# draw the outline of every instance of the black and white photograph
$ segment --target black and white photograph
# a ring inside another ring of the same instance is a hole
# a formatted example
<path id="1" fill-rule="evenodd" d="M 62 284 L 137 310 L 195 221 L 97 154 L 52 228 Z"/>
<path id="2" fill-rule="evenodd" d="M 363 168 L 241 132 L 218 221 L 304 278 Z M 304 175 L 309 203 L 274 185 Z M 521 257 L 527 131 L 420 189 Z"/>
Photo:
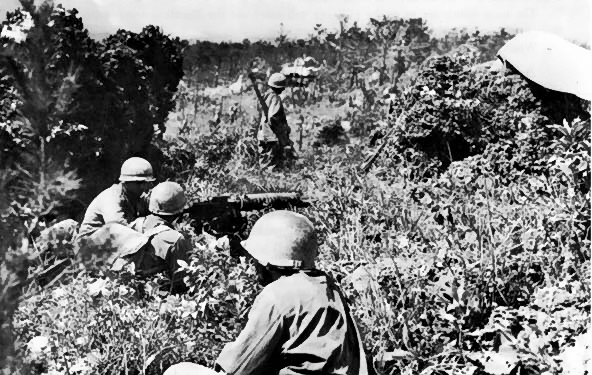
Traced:
<path id="1" fill-rule="evenodd" d="M 0 375 L 592 375 L 591 288 L 591 201 L 592 1 L 581 0 L 0 0 Z"/>

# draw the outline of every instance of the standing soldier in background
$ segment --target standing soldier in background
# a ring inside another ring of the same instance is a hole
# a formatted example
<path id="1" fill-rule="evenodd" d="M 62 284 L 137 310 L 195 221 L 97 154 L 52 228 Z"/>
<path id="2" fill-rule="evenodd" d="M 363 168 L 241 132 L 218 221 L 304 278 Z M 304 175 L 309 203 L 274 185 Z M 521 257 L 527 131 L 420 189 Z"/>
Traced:
<path id="1" fill-rule="evenodd" d="M 77 237 L 77 244 L 80 251 L 90 255 L 105 250 L 112 250 L 130 242 L 130 238 L 137 238 L 137 232 L 128 227 L 135 219 L 148 214 L 148 198 L 147 193 L 152 186 L 154 179 L 152 166 L 147 160 L 136 157 L 132 157 L 123 163 L 118 184 L 113 185 L 99 194 L 91 203 L 87 209 Z"/>
<path id="2" fill-rule="evenodd" d="M 287 123 L 286 116 L 280 95 L 285 90 L 287 78 L 282 73 L 274 73 L 270 77 L 268 81 L 269 90 L 262 96 L 267 108 L 267 113 L 262 117 L 258 134 L 260 164 L 263 166 L 273 165 L 279 167 L 285 167 L 295 157 L 293 147 L 293 143 L 290 139 L 290 129 Z"/>
<path id="3" fill-rule="evenodd" d="M 251 375 L 264 374 L 323 374 L 368 375 L 366 358 L 358 329 L 341 290 L 329 276 L 313 267 L 318 250 L 316 233 L 311 222 L 305 216 L 289 211 L 274 211 L 263 216 L 255 223 L 247 240 L 243 242 L 243 248 L 255 259 L 260 282 L 264 287 L 251 308 L 246 325 L 235 341 L 227 344 L 218 357 L 216 371 L 186 362 L 171 366 L 164 375 L 237 374 Z"/>

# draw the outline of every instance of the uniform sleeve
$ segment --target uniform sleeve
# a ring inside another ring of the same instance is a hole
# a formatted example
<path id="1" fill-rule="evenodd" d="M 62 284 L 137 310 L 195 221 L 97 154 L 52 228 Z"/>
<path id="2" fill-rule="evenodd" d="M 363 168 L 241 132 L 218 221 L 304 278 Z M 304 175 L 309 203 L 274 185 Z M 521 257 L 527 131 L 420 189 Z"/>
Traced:
<path id="1" fill-rule="evenodd" d="M 280 344 L 284 328 L 284 314 L 276 303 L 278 299 L 264 290 L 257 298 L 249 314 L 247 324 L 235 341 L 226 345 L 218 357 L 217 364 L 228 374 L 253 375 L 266 373 L 266 369 L 273 367 L 274 356 Z"/>
<path id="2" fill-rule="evenodd" d="M 127 226 L 129 223 L 126 217 L 126 213 L 120 200 L 118 197 L 112 196 L 107 196 L 101 203 L 101 211 L 105 224 L 114 222 L 122 224 Z"/>

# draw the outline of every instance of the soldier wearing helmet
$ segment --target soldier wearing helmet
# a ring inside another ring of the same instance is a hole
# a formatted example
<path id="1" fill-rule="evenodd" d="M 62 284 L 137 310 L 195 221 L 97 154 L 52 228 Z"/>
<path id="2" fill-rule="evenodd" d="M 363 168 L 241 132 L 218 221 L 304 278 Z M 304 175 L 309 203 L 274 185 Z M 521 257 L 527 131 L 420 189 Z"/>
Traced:
<path id="1" fill-rule="evenodd" d="M 152 166 L 147 160 L 137 157 L 133 157 L 123 162 L 119 179 L 120 183 L 113 185 L 99 194 L 91 203 L 85 213 L 77 238 L 81 248 L 90 248 L 94 249 L 104 247 L 106 243 L 116 241 L 122 232 L 128 234 L 122 227 L 126 227 L 137 218 L 148 214 L 147 205 L 147 193 L 151 187 L 154 180 Z"/>
<path id="2" fill-rule="evenodd" d="M 314 267 L 317 250 L 317 239 L 313 225 L 305 216 L 289 211 L 275 211 L 262 216 L 254 225 L 248 239 L 243 242 L 243 248 L 256 260 L 260 280 L 265 287 L 257 297 L 249 314 L 246 326 L 235 341 L 226 345 L 217 359 L 216 371 L 231 374 L 368 374 L 367 364 L 359 332 L 347 304 L 340 290 L 329 276 Z M 175 375 L 207 373 L 203 367 L 182 362 L 168 369 L 165 375 Z"/>
<path id="3" fill-rule="evenodd" d="M 260 160 L 262 165 L 284 166 L 286 162 L 293 157 L 293 143 L 290 139 L 290 129 L 288 125 L 284 108 L 280 95 L 285 89 L 287 83 L 287 79 L 282 73 L 275 73 L 270 76 L 268 82 L 269 90 L 262 96 L 267 106 L 268 110 L 267 116 L 262 117 L 258 134 Z"/>
<path id="4" fill-rule="evenodd" d="M 146 276 L 162 272 L 167 272 L 171 281 L 171 287 L 179 292 L 184 286 L 182 282 L 183 276 L 178 271 L 179 267 L 178 260 L 187 262 L 191 246 L 190 240 L 173 228 L 174 221 L 182 215 L 186 202 L 186 198 L 182 187 L 176 183 L 168 181 L 159 184 L 152 191 L 149 204 L 150 215 L 136 219 L 130 226 L 134 230 L 148 237 L 146 245 L 131 253 L 120 253 L 119 256 L 134 264 L 135 275 Z"/>

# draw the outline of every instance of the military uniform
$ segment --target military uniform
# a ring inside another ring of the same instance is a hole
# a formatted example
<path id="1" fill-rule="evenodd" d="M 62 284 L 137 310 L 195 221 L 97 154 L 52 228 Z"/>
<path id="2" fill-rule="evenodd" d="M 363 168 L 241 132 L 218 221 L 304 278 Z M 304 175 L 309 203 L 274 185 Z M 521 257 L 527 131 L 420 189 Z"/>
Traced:
<path id="1" fill-rule="evenodd" d="M 217 368 L 228 374 L 255 375 L 261 374 L 272 375 L 322 374 L 367 375 L 368 371 L 362 340 L 346 301 L 337 285 L 324 273 L 314 268 L 315 259 L 318 253 L 318 242 L 312 222 L 303 215 L 290 211 L 280 210 L 265 214 L 254 224 L 248 239 L 241 243 L 246 252 L 257 261 L 257 271 L 265 287 L 257 297 L 249 314 L 246 325 L 235 341 L 226 345 L 216 361 Z M 164 375 L 210 374 L 208 369 L 188 363 L 181 363 L 168 368 Z"/>
<path id="2" fill-rule="evenodd" d="M 171 224 L 162 218 L 154 215 L 150 215 L 136 219 L 131 225 L 131 229 L 135 230 L 141 233 L 149 235 L 150 241 L 138 251 L 130 256 L 130 260 L 134 262 L 136 274 L 143 275 L 152 275 L 166 270 L 173 281 L 174 273 L 179 269 L 178 260 L 189 262 L 189 253 L 192 247 L 190 241 L 182 234 L 173 228 Z"/>
<path id="3" fill-rule="evenodd" d="M 288 125 L 285 111 L 280 96 L 271 89 L 270 89 L 262 96 L 268 108 L 267 119 L 264 115 L 262 117 L 258 134 L 259 149 L 259 153 L 261 160 L 261 164 L 267 164 L 280 166 L 292 157 L 290 151 L 286 147 L 292 148 L 293 143 L 290 139 L 290 134 L 291 130 Z"/>
<path id="4" fill-rule="evenodd" d="M 182 292 L 187 289 L 183 282 L 184 274 L 178 271 L 180 267 L 177 261 L 181 260 L 188 263 L 191 246 L 189 239 L 175 229 L 172 223 L 182 212 L 186 203 L 186 199 L 182 187 L 176 183 L 168 181 L 159 184 L 152 191 L 149 204 L 150 215 L 146 217 L 141 217 L 132 222 L 127 230 L 135 234 L 124 243 L 117 246 L 115 255 L 108 260 L 111 271 L 119 271 L 125 268 L 131 271 L 136 276 L 150 276 L 164 271 L 168 274 L 170 282 L 170 291 Z"/>
<path id="5" fill-rule="evenodd" d="M 91 203 L 87 209 L 78 234 L 79 238 L 89 237 L 99 229 L 108 223 L 118 223 L 123 225 L 127 225 L 140 216 L 144 216 L 148 214 L 148 203 L 146 199 L 141 199 L 137 204 L 133 204 L 129 199 L 121 182 L 113 185 L 99 194 Z"/>
<path id="6" fill-rule="evenodd" d="M 79 250 L 89 255 L 101 250 L 108 251 L 114 251 L 120 248 L 125 243 L 134 243 L 131 240 L 136 238 L 135 232 L 128 227 L 131 222 L 137 218 L 148 214 L 148 206 L 146 198 L 140 198 L 137 204 L 133 204 L 126 193 L 123 183 L 113 185 L 99 194 L 91 203 L 86 212 L 77 236 L 77 243 Z"/>
<path id="7" fill-rule="evenodd" d="M 355 323 L 339 290 L 327 276 L 319 271 L 300 271 L 290 276 L 282 277 L 264 288 L 257 298 L 250 312 L 246 326 L 234 343 L 226 344 L 217 361 L 218 365 L 228 374 L 341 374 L 364 375 L 368 372 L 361 340 Z"/>

